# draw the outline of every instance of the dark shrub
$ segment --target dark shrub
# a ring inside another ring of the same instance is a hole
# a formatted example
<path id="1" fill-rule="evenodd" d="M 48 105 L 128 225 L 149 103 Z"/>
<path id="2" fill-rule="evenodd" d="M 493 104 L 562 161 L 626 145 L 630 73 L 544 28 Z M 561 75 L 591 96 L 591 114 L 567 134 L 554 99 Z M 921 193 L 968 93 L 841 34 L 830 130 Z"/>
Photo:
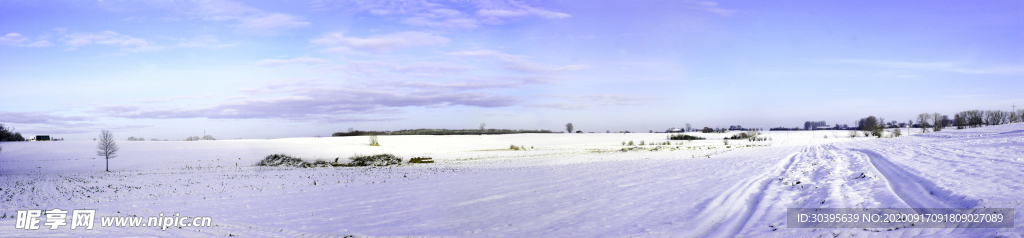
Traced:
<path id="1" fill-rule="evenodd" d="M 384 166 L 401 164 L 402 160 L 401 158 L 389 153 L 384 154 L 370 155 L 358 155 L 351 157 L 350 156 L 351 162 L 346 165 L 348 166 Z"/>
<path id="2" fill-rule="evenodd" d="M 291 157 L 283 154 L 273 154 L 269 155 L 259 162 L 258 161 L 257 166 L 277 166 L 300 167 L 305 167 L 304 165 L 310 163 L 305 162 L 298 158 Z"/>
<path id="3" fill-rule="evenodd" d="M 303 161 L 299 158 L 292 157 L 282 154 L 274 154 L 266 157 L 255 165 L 260 166 L 280 166 L 306 168 L 323 167 L 340 167 L 371 166 L 382 166 L 397 165 L 401 164 L 402 159 L 392 154 L 386 154 L 370 155 L 366 156 L 362 155 L 358 155 L 348 158 L 352 161 L 348 163 L 340 163 L 337 161 L 341 158 L 336 158 L 333 163 L 319 159 L 312 163 Z M 422 163 L 433 163 L 432 159 L 431 161 Z M 431 158 L 425 158 L 429 160 Z"/>
<path id="4" fill-rule="evenodd" d="M 409 160 L 408 163 L 434 163 L 434 162 L 431 157 L 414 157 Z"/>
<path id="5" fill-rule="evenodd" d="M 706 138 L 694 136 L 683 134 L 674 134 L 669 137 L 670 140 L 703 140 Z"/>
<path id="6" fill-rule="evenodd" d="M 0 124 L 0 141 L 25 141 L 25 139 L 21 134 L 20 132 L 15 132 L 13 127 L 7 127 L 2 124 Z"/>

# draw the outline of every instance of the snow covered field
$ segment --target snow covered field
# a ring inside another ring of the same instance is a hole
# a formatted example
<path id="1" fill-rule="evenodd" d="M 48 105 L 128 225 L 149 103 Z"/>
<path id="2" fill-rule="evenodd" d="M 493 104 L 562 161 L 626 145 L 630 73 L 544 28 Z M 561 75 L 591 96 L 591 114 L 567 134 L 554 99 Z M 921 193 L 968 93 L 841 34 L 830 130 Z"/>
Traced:
<path id="1" fill-rule="evenodd" d="M 922 134 L 889 139 L 849 138 L 846 131 L 766 132 L 771 141 L 731 140 L 727 147 L 720 138 L 731 134 L 688 133 L 710 139 L 622 151 L 622 142 L 664 143 L 666 134 L 536 134 L 464 136 L 381 136 L 380 147 L 367 146 L 367 137 L 200 141 L 191 142 L 119 141 L 120 156 L 110 161 L 110 173 L 103 172 L 105 161 L 95 155 L 95 141 L 30 142 L 2 143 L 0 162 L 0 237 L 55 235 L 76 236 L 284 236 L 342 237 L 347 236 L 592 237 L 792 236 L 796 237 L 931 236 L 1021 237 L 1024 233 L 1024 181 L 1024 123 Z M 966 208 L 977 207 L 1016 208 L 1016 227 L 1000 229 L 786 229 L 786 208 Z M 156 216 L 160 213 L 212 217 L 214 227 L 130 228 L 97 227 L 92 230 L 16 230 L 13 217 L 18 209 L 96 209 L 100 216 Z M 407 158 L 419 156 L 433 157 L 437 163 L 391 167 L 271 168 L 251 166 L 268 154 L 283 153 L 307 159 L 342 160 L 354 154 L 392 153 Z M 510 144 L 534 148 L 526 151 L 507 151 Z"/>

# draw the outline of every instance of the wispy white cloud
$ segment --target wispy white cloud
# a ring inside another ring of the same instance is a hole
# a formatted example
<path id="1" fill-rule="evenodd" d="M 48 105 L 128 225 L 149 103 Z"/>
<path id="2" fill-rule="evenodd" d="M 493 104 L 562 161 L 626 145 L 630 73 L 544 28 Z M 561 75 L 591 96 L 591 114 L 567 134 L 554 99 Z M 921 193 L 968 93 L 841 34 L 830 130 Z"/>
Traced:
<path id="1" fill-rule="evenodd" d="M 9 123 L 30 124 L 61 125 L 70 125 L 83 122 L 92 121 L 94 120 L 92 118 L 80 116 L 62 116 L 45 113 L 27 112 L 0 112 L 0 121 Z"/>
<path id="2" fill-rule="evenodd" d="M 390 63 L 381 62 L 377 61 L 349 61 L 347 64 L 334 66 L 327 69 L 334 71 L 339 71 L 347 73 L 356 74 L 361 74 L 364 76 L 375 76 L 381 73 L 381 69 L 386 69 L 394 65 Z"/>
<path id="3" fill-rule="evenodd" d="M 314 0 L 312 3 L 313 7 L 318 10 L 349 9 L 360 12 L 368 12 L 375 15 L 384 15 L 411 14 L 437 7 L 442 7 L 442 4 L 423 0 Z"/>
<path id="4" fill-rule="evenodd" d="M 504 69 L 514 71 L 540 73 L 549 73 L 579 70 L 585 68 L 585 65 L 550 66 L 537 63 L 530 61 L 524 56 L 507 54 L 491 50 L 471 50 L 467 51 L 461 51 L 449 53 L 450 56 L 483 58 L 490 59 L 500 64 Z"/>
<path id="5" fill-rule="evenodd" d="M 21 47 L 43 47 L 52 46 L 53 44 L 46 40 L 33 40 L 18 33 L 12 32 L 0 37 L 0 45 L 16 46 Z"/>
<path id="6" fill-rule="evenodd" d="M 521 100 L 516 96 L 497 95 L 492 92 L 478 92 L 470 90 L 489 87 L 485 85 L 439 84 L 423 85 L 412 83 L 401 84 L 397 87 L 364 87 L 357 85 L 349 85 L 345 87 L 331 87 L 320 85 L 304 85 L 296 87 L 289 85 L 276 85 L 269 88 L 251 91 L 255 96 L 229 102 L 219 103 L 204 107 L 166 107 L 115 105 L 96 107 L 91 112 L 110 117 L 144 119 L 199 118 L 228 119 L 279 119 L 295 121 L 334 122 L 371 120 L 394 120 L 386 118 L 372 117 L 380 114 L 393 113 L 404 107 L 427 107 L 434 108 L 456 106 L 487 107 L 505 107 L 514 105 Z M 269 92 L 280 96 L 267 96 Z"/>
<path id="7" fill-rule="evenodd" d="M 569 14 L 556 12 L 535 8 L 520 4 L 517 4 L 516 7 L 510 8 L 497 8 L 481 9 L 476 12 L 476 16 L 481 20 L 479 21 L 490 24 L 503 24 L 510 21 L 522 18 L 531 17 L 537 17 L 549 19 L 562 19 L 572 17 Z"/>
<path id="8" fill-rule="evenodd" d="M 87 33 L 73 33 L 65 36 L 64 43 L 72 50 L 85 46 L 94 45 L 105 45 L 118 46 L 125 51 L 134 52 L 140 52 L 155 51 L 164 49 L 165 47 L 151 44 L 144 39 L 124 35 L 111 31 L 103 31 L 105 32 Z"/>
<path id="9" fill-rule="evenodd" d="M 98 122 L 97 117 L 75 116 L 63 116 L 58 114 L 34 112 L 6 112 L 0 111 L 0 122 L 4 122 L 8 127 L 12 124 L 22 125 L 17 127 L 17 131 L 28 134 L 46 134 L 59 137 L 63 134 L 97 133 L 102 129 L 108 129 L 114 131 L 129 131 L 152 127 L 152 125 L 114 125 Z"/>
<path id="10" fill-rule="evenodd" d="M 1009 75 L 1024 75 L 1024 66 L 1016 65 L 1010 65 L 984 68 L 976 67 L 969 67 L 964 65 L 964 63 L 948 62 L 918 62 L 896 61 L 874 60 L 846 59 L 841 60 L 829 61 L 825 63 L 851 64 L 871 66 L 892 69 L 947 72 L 969 74 Z"/>
<path id="11" fill-rule="evenodd" d="M 266 59 L 258 61 L 254 64 L 261 66 L 277 66 L 295 63 L 305 63 L 309 64 L 322 63 L 329 61 L 327 60 L 318 58 L 308 57 L 299 57 L 292 59 Z"/>
<path id="12" fill-rule="evenodd" d="M 173 102 L 178 101 L 193 100 L 208 99 L 213 97 L 213 94 L 207 94 L 205 95 L 196 95 L 174 96 L 170 97 L 156 98 L 137 100 L 134 102 L 145 103 L 158 103 Z"/>
<path id="13" fill-rule="evenodd" d="M 186 12 L 205 20 L 216 21 L 237 21 L 239 30 L 246 32 L 258 34 L 276 34 L 289 29 L 307 26 L 311 24 L 300 17 L 282 13 L 268 12 L 248 6 L 243 3 L 229 0 L 209 0 L 207 1 L 194 1 Z"/>
<path id="14" fill-rule="evenodd" d="M 582 110 L 591 108 L 588 105 L 580 103 L 541 103 L 537 104 L 530 104 L 526 106 L 548 108 L 566 110 Z"/>
<path id="15" fill-rule="evenodd" d="M 231 44 L 222 43 L 216 36 L 208 35 L 202 35 L 187 39 L 179 39 L 179 43 L 175 47 L 188 48 L 222 48 L 234 46 Z"/>
<path id="16" fill-rule="evenodd" d="M 329 46 L 337 46 L 333 48 L 325 49 L 324 52 L 329 52 L 333 53 L 346 52 L 353 50 L 382 52 L 389 51 L 400 48 L 405 48 L 423 46 L 439 46 L 446 45 L 451 39 L 433 33 L 409 31 L 383 35 L 378 35 L 366 38 L 347 37 L 342 33 L 338 32 L 325 34 L 320 38 L 311 40 L 310 43 L 318 45 Z"/>
<path id="17" fill-rule="evenodd" d="M 476 19 L 469 15 L 453 9 L 443 9 L 432 9 L 416 14 L 412 17 L 402 20 L 402 23 L 413 25 L 441 28 L 475 28 L 479 26 L 480 22 Z"/>
<path id="18" fill-rule="evenodd" d="M 710 1 L 689 1 L 683 3 L 687 4 L 688 8 L 707 12 L 715 14 L 721 16 L 726 17 L 734 14 L 738 11 L 734 9 L 727 9 L 719 6 L 718 3 Z"/>
<path id="19" fill-rule="evenodd" d="M 485 24 L 498 25 L 527 18 L 560 19 L 572 17 L 570 14 L 548 10 L 528 5 L 522 2 L 513 0 L 489 0 L 464 2 L 456 1 L 408 0 L 320 0 L 313 3 L 316 8 L 325 9 L 340 8 L 351 9 L 376 15 L 406 16 L 401 22 L 405 24 L 441 28 L 474 28 Z"/>
<path id="20" fill-rule="evenodd" d="M 468 66 L 444 62 L 418 62 L 410 64 L 402 65 L 392 67 L 392 71 L 396 72 L 405 73 L 417 76 L 425 76 L 432 77 L 456 74 L 462 73 L 472 68 Z"/>
<path id="21" fill-rule="evenodd" d="M 12 124 L 24 125 L 29 128 L 18 128 L 18 131 L 24 133 L 41 133 L 53 135 L 56 134 L 74 134 L 92 131 L 97 125 L 94 118 L 79 116 L 62 116 L 49 113 L 29 112 L 8 112 L 0 111 L 0 122 L 4 122 L 8 126 L 13 126 Z"/>
<path id="22" fill-rule="evenodd" d="M 283 30 L 311 25 L 310 23 L 305 21 L 298 17 L 290 15 L 278 13 L 268 13 L 266 14 L 259 14 L 245 17 L 240 20 L 239 28 L 245 31 L 263 34 L 274 34 Z"/>
<path id="23" fill-rule="evenodd" d="M 592 95 L 578 95 L 574 96 L 564 95 L 546 95 L 546 97 L 558 98 L 563 102 L 551 103 L 544 103 L 530 104 L 526 106 L 569 110 L 582 110 L 589 109 L 596 106 L 626 106 L 647 105 L 659 98 L 637 96 L 617 94 L 594 94 Z"/>

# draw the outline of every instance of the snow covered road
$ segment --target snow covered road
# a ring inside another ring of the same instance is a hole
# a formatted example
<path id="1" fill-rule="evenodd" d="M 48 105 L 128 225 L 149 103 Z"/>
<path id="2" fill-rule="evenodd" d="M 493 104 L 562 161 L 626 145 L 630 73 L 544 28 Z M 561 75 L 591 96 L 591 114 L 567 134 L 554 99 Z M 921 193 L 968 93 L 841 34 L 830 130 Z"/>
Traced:
<path id="1" fill-rule="evenodd" d="M 392 149 L 408 155 L 432 153 L 439 163 L 381 168 L 329 168 L 305 169 L 248 167 L 254 156 L 268 152 L 265 147 L 249 148 L 244 143 L 261 143 L 290 148 L 270 142 L 229 142 L 239 146 L 223 148 L 204 144 L 213 156 L 184 152 L 186 158 L 131 152 L 159 159 L 110 173 L 81 171 L 93 166 L 76 167 L 75 160 L 60 160 L 75 151 L 64 150 L 48 157 L 38 144 L 21 148 L 4 144 L 6 152 L 33 156 L 0 157 L 3 174 L 0 186 L 0 237 L 51 235 L 144 236 L 311 236 L 315 237 L 374 236 L 547 237 L 639 237 L 830 236 L 986 236 L 1021 237 L 1024 228 L 982 229 L 949 228 L 851 229 L 786 229 L 786 208 L 962 208 L 979 207 L 1024 208 L 1024 159 L 1024 124 L 947 131 L 891 139 L 835 138 L 822 140 L 809 133 L 789 132 L 784 143 L 776 133 L 773 147 L 723 147 L 720 140 L 697 141 L 678 150 L 618 152 L 622 138 L 597 134 L 574 143 L 569 136 L 589 135 L 521 135 L 484 137 L 481 143 L 493 147 L 507 143 L 525 144 L 546 139 L 550 145 L 533 151 L 482 150 L 478 148 L 446 148 L 440 145 Z M 176 212 L 193 216 L 212 216 L 214 228 L 174 227 L 170 229 L 97 227 L 93 230 L 15 230 L 14 210 L 96 208 L 100 215 L 145 216 Z M 337 147 L 331 141 L 317 140 L 316 144 L 289 142 L 329 157 Z M 30 168 L 35 164 L 57 167 L 24 173 L 5 168 Z M 190 159 L 208 162 L 209 167 L 183 169 Z M 229 157 L 242 151 L 255 151 L 234 160 L 244 162 L 237 168 Z M 629 139 L 655 141 L 662 135 Z M 164 151 L 155 144 L 148 151 Z"/>

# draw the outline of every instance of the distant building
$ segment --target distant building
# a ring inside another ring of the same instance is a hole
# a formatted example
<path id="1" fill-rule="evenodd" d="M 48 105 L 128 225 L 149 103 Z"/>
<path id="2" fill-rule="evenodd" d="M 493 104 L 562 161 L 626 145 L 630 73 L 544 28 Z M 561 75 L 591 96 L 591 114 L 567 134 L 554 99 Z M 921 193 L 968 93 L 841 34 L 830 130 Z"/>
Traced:
<path id="1" fill-rule="evenodd" d="M 48 135 L 36 135 L 35 140 L 36 141 L 50 141 L 50 136 Z"/>
<path id="2" fill-rule="evenodd" d="M 682 128 L 678 128 L 672 127 L 674 128 L 671 128 L 667 130 L 666 129 L 666 133 L 670 133 L 683 132 L 683 129 Z"/>

